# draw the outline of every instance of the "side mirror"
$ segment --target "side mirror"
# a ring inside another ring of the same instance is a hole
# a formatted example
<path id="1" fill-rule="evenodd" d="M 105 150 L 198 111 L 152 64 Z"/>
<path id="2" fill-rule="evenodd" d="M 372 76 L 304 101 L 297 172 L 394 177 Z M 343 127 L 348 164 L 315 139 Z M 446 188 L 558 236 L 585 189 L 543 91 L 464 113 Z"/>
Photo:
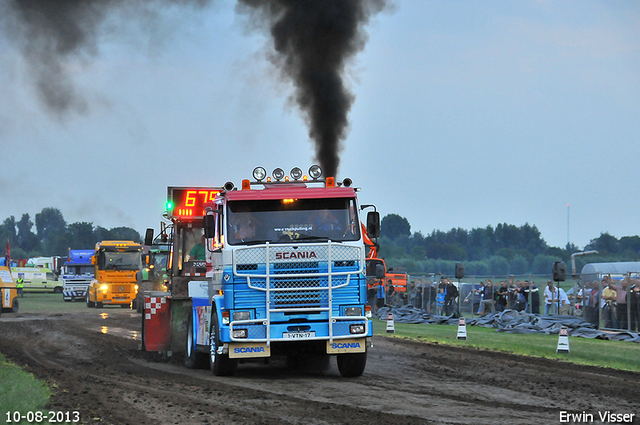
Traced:
<path id="1" fill-rule="evenodd" d="M 142 271 L 137 271 L 136 274 L 136 281 L 137 283 L 141 283 L 143 280 L 143 278 Z"/>
<path id="2" fill-rule="evenodd" d="M 94 255 L 92 256 L 91 257 L 91 263 L 92 265 L 96 265 L 96 256 Z"/>
<path id="3" fill-rule="evenodd" d="M 367 223 L 366 227 L 368 236 L 371 238 L 378 238 L 380 234 L 380 214 L 376 211 L 370 211 L 367 215 Z"/>
<path id="4" fill-rule="evenodd" d="M 144 244 L 148 246 L 153 244 L 153 236 L 154 230 L 151 228 L 147 228 L 146 231 L 145 235 Z"/>
<path id="5" fill-rule="evenodd" d="M 204 216 L 204 232 L 205 238 L 210 239 L 215 237 L 215 216 L 212 214 L 208 214 Z"/>
<path id="6" fill-rule="evenodd" d="M 375 272 L 376 278 L 381 279 L 385 278 L 385 270 L 383 265 L 381 264 L 376 264 Z"/>

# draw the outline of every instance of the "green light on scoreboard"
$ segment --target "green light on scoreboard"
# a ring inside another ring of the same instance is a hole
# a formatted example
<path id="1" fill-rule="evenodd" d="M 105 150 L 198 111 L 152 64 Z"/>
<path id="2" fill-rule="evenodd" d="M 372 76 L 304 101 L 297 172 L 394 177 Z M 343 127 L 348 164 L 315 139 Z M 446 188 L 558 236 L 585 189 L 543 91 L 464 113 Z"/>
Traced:
<path id="1" fill-rule="evenodd" d="M 171 211 L 173 209 L 173 205 L 172 201 L 167 201 L 165 206 L 167 211 Z"/>

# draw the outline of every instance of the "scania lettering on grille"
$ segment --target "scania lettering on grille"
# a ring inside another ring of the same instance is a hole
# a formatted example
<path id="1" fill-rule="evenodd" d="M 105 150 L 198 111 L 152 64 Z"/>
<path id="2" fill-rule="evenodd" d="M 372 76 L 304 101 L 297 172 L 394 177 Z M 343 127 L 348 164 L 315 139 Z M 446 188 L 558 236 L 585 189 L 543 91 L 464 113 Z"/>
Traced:
<path id="1" fill-rule="evenodd" d="M 356 343 L 332 343 L 332 349 L 336 349 L 355 348 L 361 348 L 361 346 L 359 342 L 354 342 Z"/>
<path id="2" fill-rule="evenodd" d="M 276 252 L 276 260 L 299 259 L 310 259 L 317 258 L 316 252 L 310 251 L 304 251 L 298 252 L 295 251 L 291 252 Z"/>
<path id="3" fill-rule="evenodd" d="M 238 347 L 234 349 L 235 354 L 246 353 L 264 353 L 265 351 L 264 347 Z"/>

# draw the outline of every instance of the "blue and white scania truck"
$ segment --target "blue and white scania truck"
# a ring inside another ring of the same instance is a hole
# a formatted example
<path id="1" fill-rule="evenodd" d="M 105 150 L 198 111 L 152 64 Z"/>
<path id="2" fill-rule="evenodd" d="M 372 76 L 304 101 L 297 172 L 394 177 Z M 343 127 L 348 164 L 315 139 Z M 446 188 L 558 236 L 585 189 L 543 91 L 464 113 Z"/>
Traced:
<path id="1" fill-rule="evenodd" d="M 323 178 L 320 167 L 312 166 L 307 176 L 297 167 L 287 176 L 279 167 L 269 177 L 262 166 L 253 170 L 254 181 L 244 180 L 239 188 L 231 182 L 217 188 L 197 188 L 169 187 L 166 217 L 172 221 L 169 295 L 161 302 L 160 298 L 147 298 L 143 324 L 143 343 L 148 339 L 147 350 L 156 351 L 161 345 L 156 344 L 164 329 L 170 332 L 170 341 L 165 341 L 167 351 L 185 351 L 185 365 L 191 368 L 208 365 L 215 375 L 232 375 L 239 363 L 279 356 L 336 356 L 339 372 L 346 377 L 360 376 L 364 371 L 372 332 L 365 274 L 365 250 L 356 192 L 349 178 L 337 184 L 333 177 Z M 370 237 L 377 237 L 381 225 L 376 211 L 368 213 L 366 230 Z M 154 323 L 167 304 L 171 313 L 165 315 L 170 324 Z"/>
<path id="2" fill-rule="evenodd" d="M 63 297 L 64 301 L 81 300 L 85 300 L 86 296 L 86 292 L 89 285 L 94 278 L 95 272 L 95 268 L 91 262 L 91 258 L 95 250 L 69 250 L 67 261 L 62 265 L 60 278 L 63 283 Z"/>

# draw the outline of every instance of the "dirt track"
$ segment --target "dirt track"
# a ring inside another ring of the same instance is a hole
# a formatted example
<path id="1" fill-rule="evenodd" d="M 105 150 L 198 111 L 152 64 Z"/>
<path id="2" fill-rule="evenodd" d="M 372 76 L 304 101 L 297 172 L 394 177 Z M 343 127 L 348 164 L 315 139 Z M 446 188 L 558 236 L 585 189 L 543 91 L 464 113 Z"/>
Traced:
<path id="1" fill-rule="evenodd" d="M 283 362 L 240 365 L 234 378 L 215 377 L 209 370 L 187 370 L 177 358 L 163 359 L 156 354 L 139 352 L 141 315 L 119 308 L 103 308 L 62 315 L 3 314 L 0 320 L 0 352 L 55 387 L 48 409 L 58 411 L 80 411 L 81 423 L 138 424 L 513 424 L 559 424 L 561 411 L 592 414 L 598 424 L 598 412 L 634 413 L 633 423 L 640 423 L 640 374 L 573 365 L 552 361 L 375 337 L 365 373 L 361 378 L 345 379 L 339 375 L 333 358 L 327 370 L 320 372 L 315 368 L 289 370 Z"/>

